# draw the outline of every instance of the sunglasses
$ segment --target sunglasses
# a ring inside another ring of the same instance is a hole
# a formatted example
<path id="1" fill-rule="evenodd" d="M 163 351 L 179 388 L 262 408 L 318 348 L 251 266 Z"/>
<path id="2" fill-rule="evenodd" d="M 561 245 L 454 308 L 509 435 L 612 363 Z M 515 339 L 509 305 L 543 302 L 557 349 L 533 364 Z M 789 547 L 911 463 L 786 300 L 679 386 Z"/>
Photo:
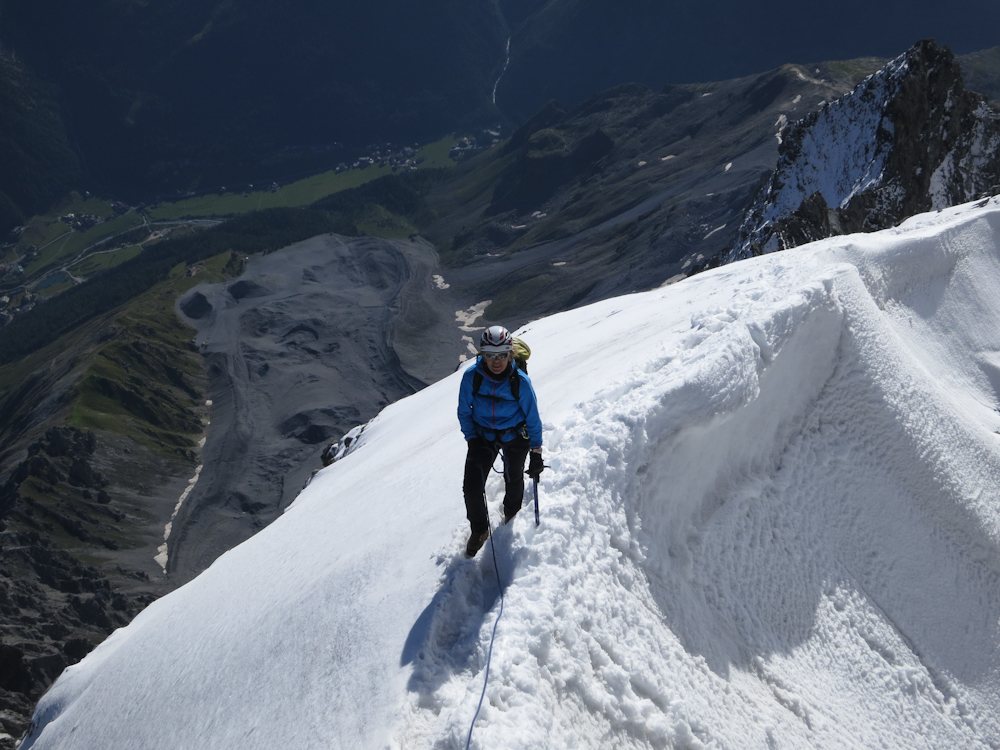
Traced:
<path id="1" fill-rule="evenodd" d="M 498 352 L 496 353 L 482 353 L 484 358 L 489 361 L 497 361 L 502 360 L 507 358 L 510 352 Z"/>

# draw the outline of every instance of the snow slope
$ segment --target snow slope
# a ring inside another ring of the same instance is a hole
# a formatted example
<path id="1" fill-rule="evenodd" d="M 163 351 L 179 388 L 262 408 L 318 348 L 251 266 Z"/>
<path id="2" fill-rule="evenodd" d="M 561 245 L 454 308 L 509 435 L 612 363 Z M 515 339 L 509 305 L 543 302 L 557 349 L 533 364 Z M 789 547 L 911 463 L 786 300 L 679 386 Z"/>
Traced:
<path id="1" fill-rule="evenodd" d="M 1000 728 L 1000 199 L 914 218 L 895 231 L 843 237 L 726 266 L 659 290 L 611 300 L 541 320 L 524 329 L 546 430 L 547 471 L 542 478 L 540 527 L 526 511 L 492 538 L 504 594 L 501 601 L 490 545 L 472 562 L 460 556 L 467 528 L 460 493 L 464 448 L 455 416 L 458 373 L 387 409 L 366 428 L 347 456 L 319 474 L 284 516 L 183 588 L 155 603 L 59 679 L 40 704 L 27 748 L 438 748 L 855 747 L 999 747 Z M 489 487 L 491 513 L 499 517 L 499 477 Z M 494 634 L 485 698 L 473 727 Z"/>

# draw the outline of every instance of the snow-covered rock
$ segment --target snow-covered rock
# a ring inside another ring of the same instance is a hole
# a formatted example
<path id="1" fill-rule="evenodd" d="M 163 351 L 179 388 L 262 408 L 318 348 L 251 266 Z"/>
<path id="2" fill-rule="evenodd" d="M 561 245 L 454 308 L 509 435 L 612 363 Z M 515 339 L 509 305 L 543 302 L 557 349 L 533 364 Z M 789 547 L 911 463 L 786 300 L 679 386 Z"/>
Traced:
<path id="1" fill-rule="evenodd" d="M 852 92 L 795 123 L 782 133 L 778 165 L 748 213 L 728 261 L 786 249 L 833 235 L 888 228 L 917 213 L 940 209 L 1000 192 L 1000 114 L 990 109 L 984 98 L 964 88 L 959 67 L 951 52 L 924 40 L 860 83 Z"/>

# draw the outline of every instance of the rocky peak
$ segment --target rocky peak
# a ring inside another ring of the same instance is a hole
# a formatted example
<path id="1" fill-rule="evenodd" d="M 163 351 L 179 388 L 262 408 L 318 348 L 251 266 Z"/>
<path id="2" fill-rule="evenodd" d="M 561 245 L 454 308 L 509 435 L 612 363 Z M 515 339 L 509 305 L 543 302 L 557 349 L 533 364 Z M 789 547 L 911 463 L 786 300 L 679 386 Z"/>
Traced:
<path id="1" fill-rule="evenodd" d="M 746 216 L 736 245 L 725 260 L 730 261 L 789 248 L 832 235 L 889 228 L 913 214 L 947 207 L 1000 191 L 1000 114 L 992 110 L 982 95 L 965 90 L 958 63 L 950 51 L 925 39 L 864 80 L 851 92 L 788 127 L 781 139 L 778 164 Z"/>

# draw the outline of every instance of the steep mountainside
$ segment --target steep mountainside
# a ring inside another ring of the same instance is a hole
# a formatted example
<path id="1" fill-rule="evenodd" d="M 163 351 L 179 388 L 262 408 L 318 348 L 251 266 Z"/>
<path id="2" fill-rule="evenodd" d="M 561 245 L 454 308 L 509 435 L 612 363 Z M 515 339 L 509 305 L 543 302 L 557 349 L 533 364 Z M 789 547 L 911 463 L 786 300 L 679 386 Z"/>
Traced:
<path id="1" fill-rule="evenodd" d="M 171 511 L 194 470 L 197 441 L 203 431 L 205 378 L 198 355 L 188 347 L 190 334 L 176 322 L 155 314 L 143 316 L 142 303 L 153 307 L 148 297 L 133 310 L 95 319 L 22 363 L 32 372 L 0 401 L 0 429 L 4 478 L 0 486 L 0 747 L 5 748 L 4 732 L 18 737 L 35 700 L 65 667 L 79 660 L 114 629 L 127 623 L 143 606 L 172 588 L 152 559 Z M 179 289 L 166 287 L 150 295 L 176 296 Z M 3 381 L 11 377 L 11 366 L 0 369 Z"/>
<path id="2" fill-rule="evenodd" d="M 702 267 L 730 248 L 751 198 L 775 163 L 782 122 L 801 118 L 824 102 L 838 97 L 878 66 L 878 60 L 864 60 L 842 65 L 785 66 L 762 74 L 723 82 L 670 86 L 658 91 L 636 84 L 610 89 L 568 112 L 551 103 L 502 145 L 461 166 L 454 177 L 430 191 L 426 199 L 436 219 L 425 230 L 441 252 L 448 280 L 482 300 L 493 300 L 486 314 L 493 319 L 520 321 L 620 293 L 649 288 Z"/>
<path id="3" fill-rule="evenodd" d="M 164 0 L 153 3 L 109 0 L 78 4 L 47 0 L 2 0 L 2 44 L 59 89 L 66 119 L 87 169 L 88 188 L 133 197 L 180 189 L 210 189 L 237 181 L 284 180 L 289 175 L 331 168 L 346 155 L 340 146 L 360 147 L 387 139 L 407 143 L 435 138 L 471 118 L 483 121 L 496 71 L 503 61 L 505 26 L 492 1 L 415 3 L 398 0 L 354 2 L 247 0 Z"/>
<path id="4" fill-rule="evenodd" d="M 78 157 L 71 146 L 54 87 L 44 83 L 21 61 L 0 47 L 0 177 L 0 233 L 23 222 L 25 217 L 45 210 L 57 200 L 79 185 L 82 173 Z"/>
<path id="5" fill-rule="evenodd" d="M 155 560 L 174 512 L 197 470 L 200 440 L 206 436 L 208 378 L 201 355 L 191 346 L 192 330 L 173 314 L 176 299 L 197 282 L 221 281 L 241 272 L 244 256 L 222 248 L 242 247 L 247 253 L 267 246 L 269 235 L 282 246 L 297 238 L 272 211 L 159 245 L 146 254 L 24 315 L 0 332 L 0 748 L 9 749 L 6 735 L 22 734 L 32 704 L 62 668 L 73 663 L 149 602 L 175 586 Z M 327 227 L 298 219 L 296 225 L 311 237 Z"/>
<path id="6" fill-rule="evenodd" d="M 738 245 L 727 255 L 729 260 L 785 249 L 831 235 L 891 227 L 915 213 L 942 208 L 1000 192 L 1000 113 L 990 108 L 983 96 L 965 90 L 959 65 L 950 51 L 923 41 L 862 82 L 852 93 L 793 124 L 783 135 L 779 163 L 744 223 Z"/>

